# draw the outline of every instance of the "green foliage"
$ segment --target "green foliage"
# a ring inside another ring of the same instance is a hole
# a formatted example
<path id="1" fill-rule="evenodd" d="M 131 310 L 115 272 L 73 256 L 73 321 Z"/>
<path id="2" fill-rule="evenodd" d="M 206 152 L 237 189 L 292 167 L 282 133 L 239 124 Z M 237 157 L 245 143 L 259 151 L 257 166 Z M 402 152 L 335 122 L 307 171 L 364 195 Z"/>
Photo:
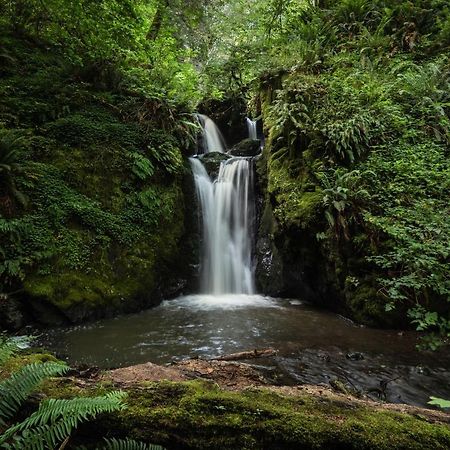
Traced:
<path id="1" fill-rule="evenodd" d="M 3 27 L 15 33 L 29 36 L 33 39 L 50 42 L 55 48 L 63 49 L 69 62 L 79 75 L 103 88 L 108 87 L 140 89 L 149 92 L 158 92 L 183 102 L 192 100 L 196 95 L 196 74 L 191 64 L 185 61 L 190 51 L 180 44 L 184 36 L 177 32 L 168 19 L 168 11 L 158 12 L 164 5 L 156 0 L 128 0 L 124 1 L 110 0 L 99 2 L 84 0 L 77 2 L 54 0 L 43 2 L 39 0 L 9 0 L 2 6 L 1 23 Z M 159 23 L 156 35 L 151 37 L 151 30 L 155 21 Z M 100 23 L 98 17 L 102 18 Z"/>
<path id="2" fill-rule="evenodd" d="M 58 362 L 46 362 L 27 364 L 0 383 L 0 425 L 2 429 L 0 436 L 0 448 L 23 450 L 41 450 L 57 448 L 61 443 L 61 448 L 67 444 L 68 439 L 79 424 L 92 419 L 100 414 L 120 411 L 126 408 L 124 401 L 127 395 L 124 391 L 111 391 L 104 395 L 96 397 L 77 397 L 69 399 L 46 399 L 39 403 L 38 409 L 22 421 L 12 425 L 8 423 L 18 411 L 19 408 L 40 383 L 50 377 L 66 373 L 69 369 L 65 364 Z M 163 450 L 161 446 L 148 445 L 130 440 L 105 439 L 103 448 L 109 450 Z M 18 343 L 11 339 L 0 337 L 0 365 L 6 363 L 18 350 Z"/>
<path id="3" fill-rule="evenodd" d="M 24 367 L 18 372 L 13 374 L 10 378 L 0 383 L 1 400 L 0 401 L 0 420 L 5 420 L 11 418 L 17 411 L 23 402 L 38 385 L 44 380 L 49 377 L 62 374 L 68 370 L 67 366 L 59 363 L 49 362 L 31 364 Z"/>
<path id="4" fill-rule="evenodd" d="M 324 173 L 318 173 L 323 189 L 323 199 L 324 213 L 329 226 L 333 231 L 335 238 L 339 240 L 343 236 L 346 240 L 350 240 L 350 226 L 361 221 L 361 213 L 363 206 L 369 199 L 369 193 L 365 190 L 359 187 L 361 183 L 361 176 L 359 171 L 355 170 L 349 172 L 342 169 L 334 169 L 330 174 Z"/>
<path id="5" fill-rule="evenodd" d="M 18 348 L 15 342 L 10 339 L 6 339 L 2 336 L 0 334 L 0 365 L 2 365 L 15 354 L 18 350 Z"/>
<path id="6" fill-rule="evenodd" d="M 8 215 L 12 215 L 12 205 L 9 197 L 16 199 L 22 206 L 26 206 L 28 202 L 27 196 L 17 189 L 15 178 L 22 170 L 20 153 L 22 148 L 23 137 L 18 136 L 14 133 L 4 129 L 0 125 L 0 213 Z"/>
<path id="7" fill-rule="evenodd" d="M 139 179 L 144 181 L 153 175 L 155 170 L 153 165 L 149 159 L 139 153 L 132 153 L 131 158 L 132 156 L 132 171 Z"/>
<path id="8" fill-rule="evenodd" d="M 441 408 L 446 409 L 450 408 L 450 401 L 448 400 L 443 399 L 435 397 L 430 397 L 430 402 L 429 400 L 428 404 L 437 406 Z"/>
<path id="9" fill-rule="evenodd" d="M 262 71 L 256 63 L 254 75 L 261 73 L 259 87 L 263 91 L 261 107 L 269 135 L 269 191 L 278 223 L 286 228 L 297 226 L 300 202 L 285 199 L 303 198 L 305 189 L 322 191 L 321 215 L 327 220 L 313 222 L 310 226 L 317 236 L 323 252 L 331 255 L 346 269 L 336 271 L 343 294 L 351 302 L 342 272 L 365 287 L 363 291 L 377 294 L 364 300 L 368 305 L 384 298 L 386 311 L 409 310 L 408 317 L 417 328 L 428 333 L 422 344 L 432 348 L 448 341 L 450 297 L 449 282 L 449 220 L 450 168 L 448 160 L 449 112 L 449 58 L 441 49 L 445 42 L 441 40 L 442 24 L 447 20 L 449 11 L 442 1 L 405 2 L 348 0 L 336 2 L 315 2 L 313 9 L 304 3 L 295 14 L 288 2 L 266 2 L 281 7 L 272 9 L 277 19 L 271 23 L 270 41 L 276 50 L 296 46 L 301 50 L 284 60 L 267 58 L 266 67 L 274 63 L 276 68 Z M 315 64 L 310 60 L 305 64 L 300 42 L 318 42 L 323 42 Z M 295 27 L 303 32 L 295 37 L 287 31 Z M 278 169 L 281 165 L 287 171 L 281 176 Z M 349 260 L 358 261 L 358 268 Z"/>
<path id="10" fill-rule="evenodd" d="M 116 144 L 124 148 L 139 148 L 142 144 L 137 124 L 126 124 L 116 119 L 112 114 L 105 111 L 88 111 L 82 113 L 78 113 L 67 116 L 50 123 L 47 127 L 49 135 L 60 142 L 74 147 L 81 146 L 88 147 L 99 142 L 108 145 Z"/>
<path id="11" fill-rule="evenodd" d="M 48 399 L 41 402 L 37 411 L 21 422 L 9 428 L 0 438 L 0 443 L 9 442 L 14 436 L 14 440 L 9 448 L 20 449 L 30 449 L 43 450 L 47 448 L 54 448 L 72 433 L 75 428 L 81 423 L 91 419 L 101 413 L 108 413 L 120 410 L 125 408 L 123 401 L 127 394 L 120 391 L 113 391 L 101 397 L 89 398 L 57 399 Z"/>
<path id="12" fill-rule="evenodd" d="M 107 83 L 101 86 L 88 74 L 88 60 L 84 68 L 74 67 L 68 52 L 47 41 L 45 46 L 32 47 L 19 38 L 0 34 L 0 44 L 11 60 L 0 79 L 0 141 L 4 148 L 13 149 L 15 161 L 11 175 L 16 190 L 29 200 L 26 209 L 13 199 L 13 190 L 6 200 L 0 195 L 0 289 L 14 291 L 22 288 L 22 283 L 34 274 L 45 277 L 50 273 L 65 279 L 85 280 L 101 273 L 102 282 L 95 281 L 89 289 L 97 292 L 95 298 L 100 299 L 104 293 L 105 277 L 119 278 L 113 266 L 119 263 L 108 255 L 124 255 L 147 237 L 148 247 L 139 263 L 148 269 L 156 263 L 155 256 L 168 250 L 156 237 L 163 222 L 168 223 L 182 206 L 179 185 L 184 166 L 180 148 L 188 148 L 194 141 L 194 126 L 185 106 L 166 94 L 141 86 L 132 92 Z M 136 290 L 136 285 L 129 280 L 126 292 Z M 38 32 L 40 39 L 48 38 L 46 29 Z M 27 32 L 34 33 L 31 26 Z"/>

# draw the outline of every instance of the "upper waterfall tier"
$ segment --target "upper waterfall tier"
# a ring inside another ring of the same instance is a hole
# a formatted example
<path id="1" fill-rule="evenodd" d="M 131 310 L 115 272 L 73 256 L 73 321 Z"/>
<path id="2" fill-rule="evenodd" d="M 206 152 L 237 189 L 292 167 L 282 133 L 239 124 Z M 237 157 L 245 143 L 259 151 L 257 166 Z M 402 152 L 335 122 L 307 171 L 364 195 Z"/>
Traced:
<path id="1" fill-rule="evenodd" d="M 205 115 L 201 114 L 196 114 L 197 118 L 203 130 L 202 133 L 202 141 L 201 150 L 199 153 L 221 152 L 225 152 L 226 146 L 225 141 L 219 129 L 212 119 Z"/>
<path id="2" fill-rule="evenodd" d="M 252 164 L 251 160 L 244 158 L 233 158 L 221 163 L 217 179 L 214 183 L 208 175 L 202 163 L 197 158 L 190 158 L 198 197 L 200 201 L 203 230 L 202 263 L 202 292 L 215 295 L 232 293 L 239 294 L 253 294 L 255 290 L 252 263 L 252 228 L 254 211 L 253 202 L 253 187 Z"/>
<path id="3" fill-rule="evenodd" d="M 248 137 L 253 140 L 257 140 L 258 139 L 257 134 L 257 122 L 247 117 L 246 119 L 248 132 Z"/>

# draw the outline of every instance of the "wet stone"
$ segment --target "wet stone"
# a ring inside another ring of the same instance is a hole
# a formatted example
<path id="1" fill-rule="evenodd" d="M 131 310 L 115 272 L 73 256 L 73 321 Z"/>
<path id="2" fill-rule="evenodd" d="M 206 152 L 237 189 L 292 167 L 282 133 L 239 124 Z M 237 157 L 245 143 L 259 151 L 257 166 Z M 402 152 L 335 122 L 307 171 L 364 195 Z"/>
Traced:
<path id="1" fill-rule="evenodd" d="M 358 361 L 363 360 L 365 359 L 363 354 L 359 352 L 352 352 L 346 354 L 346 358 L 353 361 Z"/>

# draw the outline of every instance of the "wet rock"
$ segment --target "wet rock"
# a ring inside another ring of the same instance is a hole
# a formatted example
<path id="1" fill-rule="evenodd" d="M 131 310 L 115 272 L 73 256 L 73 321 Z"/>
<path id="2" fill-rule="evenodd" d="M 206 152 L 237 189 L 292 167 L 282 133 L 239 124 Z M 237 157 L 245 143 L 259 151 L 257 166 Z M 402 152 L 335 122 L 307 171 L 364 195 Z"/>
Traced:
<path id="1" fill-rule="evenodd" d="M 358 361 L 363 360 L 365 359 L 363 354 L 359 352 L 352 352 L 346 354 L 346 358 L 353 361 Z"/>
<path id="2" fill-rule="evenodd" d="M 245 139 L 233 147 L 228 153 L 233 156 L 240 157 L 252 157 L 258 155 L 261 151 L 261 140 Z"/>
<path id="3" fill-rule="evenodd" d="M 213 179 L 217 178 L 219 171 L 220 165 L 222 161 L 225 161 L 231 158 L 231 156 L 227 154 L 218 152 L 211 152 L 200 156 L 199 158 L 203 164 L 209 176 Z"/>
<path id="4" fill-rule="evenodd" d="M 16 300 L 12 298 L 6 294 L 0 294 L 0 329 L 4 329 L 12 331 L 18 330 L 26 324 L 26 320 L 22 304 Z"/>
<path id="5" fill-rule="evenodd" d="M 283 265 L 277 249 L 272 243 L 270 239 L 266 234 L 259 237 L 257 244 L 257 257 L 256 278 L 259 289 L 267 295 L 275 296 L 279 295 L 283 291 L 284 285 L 282 274 L 283 274 Z"/>
<path id="6" fill-rule="evenodd" d="M 419 374 L 427 376 L 431 375 L 431 371 L 428 367 L 422 366 L 417 366 L 416 368 L 416 372 Z"/>

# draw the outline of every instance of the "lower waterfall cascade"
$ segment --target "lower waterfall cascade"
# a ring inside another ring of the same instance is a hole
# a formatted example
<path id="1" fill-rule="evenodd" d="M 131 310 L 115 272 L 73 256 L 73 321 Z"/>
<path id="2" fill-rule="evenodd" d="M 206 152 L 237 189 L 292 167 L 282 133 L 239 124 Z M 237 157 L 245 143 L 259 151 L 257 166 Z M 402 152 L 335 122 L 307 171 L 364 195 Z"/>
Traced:
<path id="1" fill-rule="evenodd" d="M 217 295 L 226 294 L 246 294 L 250 295 L 255 293 L 253 268 L 252 267 L 252 233 L 254 212 L 253 199 L 253 168 L 251 159 L 237 157 L 221 162 L 218 176 L 215 181 L 211 180 L 205 168 L 198 158 L 190 158 L 198 198 L 200 203 L 203 234 L 201 272 L 201 293 Z"/>

